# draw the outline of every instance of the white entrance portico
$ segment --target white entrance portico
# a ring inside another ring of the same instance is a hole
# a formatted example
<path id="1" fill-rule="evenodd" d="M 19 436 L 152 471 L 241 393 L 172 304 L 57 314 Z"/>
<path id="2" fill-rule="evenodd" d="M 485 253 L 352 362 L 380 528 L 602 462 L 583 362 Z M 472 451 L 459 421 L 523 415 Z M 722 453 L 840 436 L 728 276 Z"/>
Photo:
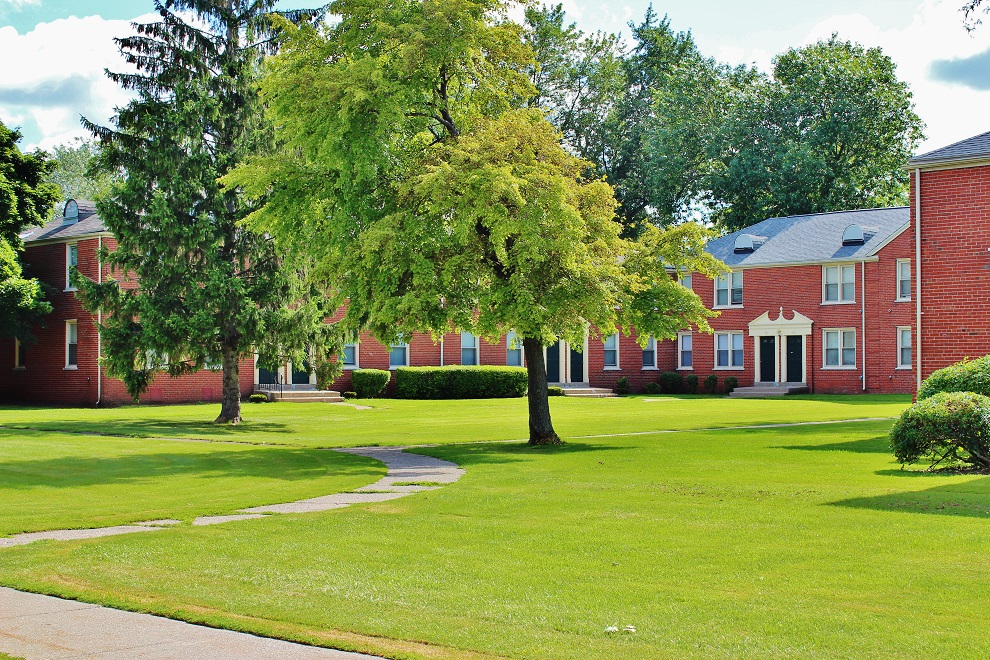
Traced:
<path id="1" fill-rule="evenodd" d="M 755 368 L 754 383 L 773 384 L 788 383 L 803 384 L 807 382 L 807 368 L 808 338 L 811 334 L 813 321 L 795 310 L 790 320 L 785 317 L 781 307 L 777 319 L 771 319 L 769 310 L 749 323 L 749 335 L 754 338 L 754 362 Z"/>

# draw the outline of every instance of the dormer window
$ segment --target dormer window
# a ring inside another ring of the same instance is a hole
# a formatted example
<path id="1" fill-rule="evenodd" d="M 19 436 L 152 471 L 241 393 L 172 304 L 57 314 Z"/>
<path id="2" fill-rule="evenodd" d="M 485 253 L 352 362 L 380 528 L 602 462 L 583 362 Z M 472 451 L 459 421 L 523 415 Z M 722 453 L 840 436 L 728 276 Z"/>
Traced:
<path id="1" fill-rule="evenodd" d="M 844 232 L 842 238 L 842 246 L 859 245 L 863 245 L 865 242 L 864 232 L 861 226 L 856 224 L 852 224 L 847 227 Z"/>
<path id="2" fill-rule="evenodd" d="M 70 200 L 65 204 L 63 216 L 64 216 L 63 223 L 66 224 L 73 224 L 79 221 L 79 211 L 77 202 L 74 200 Z"/>
<path id="3" fill-rule="evenodd" d="M 754 241 L 752 236 L 748 234 L 741 234 L 736 237 L 734 244 L 734 253 L 752 253 L 755 249 Z"/>

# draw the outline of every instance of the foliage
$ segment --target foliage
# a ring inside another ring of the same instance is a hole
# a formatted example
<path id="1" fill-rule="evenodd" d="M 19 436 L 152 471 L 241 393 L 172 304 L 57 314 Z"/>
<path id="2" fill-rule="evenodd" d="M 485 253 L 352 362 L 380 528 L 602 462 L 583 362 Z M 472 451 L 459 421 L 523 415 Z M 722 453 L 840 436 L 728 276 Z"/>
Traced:
<path id="1" fill-rule="evenodd" d="M 351 372 L 352 386 L 358 398 L 373 398 L 383 396 L 388 385 L 391 379 L 391 372 L 386 370 L 370 369 L 356 369 Z"/>
<path id="2" fill-rule="evenodd" d="M 100 142 L 97 166 L 92 171 L 114 180 L 98 204 L 100 216 L 117 241 L 117 249 L 105 255 L 106 262 L 127 280 L 140 280 L 140 288 L 112 278 L 101 284 L 77 279 L 84 304 L 91 310 L 104 309 L 102 332 L 108 374 L 123 380 L 129 393 L 136 399 L 160 371 L 176 377 L 214 363 L 223 366 L 223 393 L 219 423 L 240 421 L 238 359 L 258 352 L 262 366 L 309 357 L 326 364 L 339 350 L 339 339 L 323 321 L 333 312 L 315 280 L 303 284 L 298 273 L 307 266 L 304 259 L 289 260 L 265 234 L 245 227 L 242 221 L 257 205 L 234 190 L 222 190 L 217 180 L 249 155 L 267 149 L 272 137 L 261 121 L 255 76 L 262 56 L 278 42 L 268 14 L 274 1 L 171 0 L 155 4 L 162 21 L 135 25 L 137 36 L 117 40 L 127 62 L 135 66 L 135 73 L 107 73 L 111 79 L 137 97 L 118 111 L 111 128 L 84 122 Z"/>
<path id="3" fill-rule="evenodd" d="M 723 382 L 726 394 L 731 394 L 738 386 L 738 378 L 734 376 L 725 377 Z"/>
<path id="4" fill-rule="evenodd" d="M 342 393 L 342 397 L 346 400 L 351 400 L 357 398 L 357 393 L 353 391 L 346 391 Z"/>
<path id="5" fill-rule="evenodd" d="M 897 460 L 903 464 L 915 463 L 921 460 L 929 460 L 932 468 L 944 463 L 951 466 L 963 463 L 990 470 L 990 398 L 970 392 L 940 392 L 921 400 L 904 412 L 895 424 L 890 433 L 890 446 Z"/>
<path id="6" fill-rule="evenodd" d="M 564 396 L 564 392 L 563 387 L 559 386 L 548 386 L 548 396 Z"/>
<path id="7" fill-rule="evenodd" d="M 692 394 L 697 394 L 698 392 L 699 380 L 697 375 L 693 374 L 690 374 L 685 377 L 685 385 L 687 393 Z"/>
<path id="8" fill-rule="evenodd" d="M 669 338 L 691 323 L 706 331 L 710 313 L 695 295 L 669 279 L 666 267 L 714 274 L 720 265 L 702 250 L 709 233 L 694 224 L 665 233 L 654 229 L 635 243 L 620 238 L 612 189 L 604 180 L 585 176 L 590 164 L 561 147 L 561 136 L 536 109 L 521 108 L 536 92 L 522 71 L 533 64 L 518 25 L 498 17 L 504 6 L 496 0 L 438 0 L 410 4 L 357 0 L 330 5 L 341 22 L 326 30 L 287 27 L 287 49 L 267 63 L 261 92 L 285 149 L 269 157 L 256 158 L 226 177 L 224 182 L 268 203 L 249 218 L 252 227 L 317 260 L 310 275 L 335 284 L 338 302 L 348 301 L 341 327 L 349 332 L 367 328 L 383 343 L 417 332 L 444 333 L 464 329 L 491 341 L 513 329 L 522 340 L 529 374 L 531 441 L 535 444 L 560 442 L 550 421 L 542 347 L 560 340 L 583 345 L 588 323 L 604 334 L 635 326 L 644 337 Z"/>
<path id="9" fill-rule="evenodd" d="M 990 396 L 990 355 L 973 360 L 966 359 L 962 361 L 935 371 L 923 382 L 917 393 L 918 401 L 926 399 L 942 392 L 972 392 L 986 396 Z"/>
<path id="10" fill-rule="evenodd" d="M 521 397 L 526 395 L 528 383 L 527 370 L 522 367 L 480 366 L 446 366 L 442 367 L 401 367 L 396 370 L 396 386 L 395 393 L 397 397 L 411 399 L 460 399 Z"/>
<path id="11" fill-rule="evenodd" d="M 650 395 L 657 395 L 663 393 L 662 389 L 659 383 L 650 381 L 646 384 L 643 389 L 643 393 Z"/>
<path id="12" fill-rule="evenodd" d="M 623 376 L 616 379 L 615 389 L 616 393 L 621 396 L 628 395 L 630 392 L 630 386 L 628 378 Z"/>
<path id="13" fill-rule="evenodd" d="M 252 403 L 268 403 L 269 399 L 268 395 L 263 393 L 253 393 L 248 396 L 248 401 Z"/>
<path id="14" fill-rule="evenodd" d="M 775 58 L 772 78 L 755 81 L 727 119 L 726 144 L 721 167 L 709 178 L 715 220 L 731 232 L 771 217 L 849 209 L 879 207 L 906 203 L 907 172 L 901 168 L 922 138 L 923 124 L 915 112 L 909 85 L 897 78 L 895 62 L 878 48 L 868 48 L 832 36 L 829 40 L 789 50 Z"/>
<path id="15" fill-rule="evenodd" d="M 971 32 L 975 30 L 978 26 L 982 25 L 982 19 L 976 16 L 981 12 L 986 13 L 990 13 L 990 6 L 985 6 L 983 0 L 967 0 L 962 9 L 964 16 L 964 24 L 967 30 Z"/>
<path id="16" fill-rule="evenodd" d="M 23 154 L 17 145 L 22 136 L 18 131 L 9 129 L 0 122 L 0 337 L 16 337 L 24 341 L 31 341 L 31 327 L 40 322 L 52 309 L 50 303 L 46 301 L 43 286 L 37 279 L 25 277 L 19 258 L 23 245 L 19 235 L 28 226 L 45 224 L 58 199 L 58 189 L 45 181 L 53 166 L 45 152 L 36 151 L 31 154 Z"/>
<path id="17" fill-rule="evenodd" d="M 122 172 L 102 169 L 97 165 L 100 148 L 98 141 L 77 138 L 72 144 L 55 146 L 51 157 L 55 166 L 46 179 L 59 187 L 63 201 L 70 199 L 95 201 L 100 199 L 119 183 L 122 177 Z"/>
<path id="18" fill-rule="evenodd" d="M 659 383 L 662 394 L 672 394 L 681 392 L 683 388 L 684 380 L 682 375 L 676 372 L 670 371 L 659 374 Z"/>
<path id="19" fill-rule="evenodd" d="M 713 373 L 705 377 L 704 384 L 704 389 L 705 393 L 709 394 L 713 394 L 717 391 L 718 379 Z"/>

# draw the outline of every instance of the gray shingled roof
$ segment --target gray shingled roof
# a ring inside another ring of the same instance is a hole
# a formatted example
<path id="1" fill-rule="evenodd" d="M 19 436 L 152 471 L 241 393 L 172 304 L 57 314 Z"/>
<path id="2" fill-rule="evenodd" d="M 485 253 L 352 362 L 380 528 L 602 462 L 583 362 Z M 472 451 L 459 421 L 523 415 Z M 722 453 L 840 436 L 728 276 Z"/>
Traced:
<path id="1" fill-rule="evenodd" d="M 990 158 L 990 131 L 955 143 L 927 153 L 915 156 L 908 161 L 908 166 L 919 166 L 970 160 L 984 158 Z"/>
<path id="2" fill-rule="evenodd" d="M 748 267 L 806 263 L 820 263 L 836 261 L 853 261 L 867 257 L 876 249 L 909 223 L 910 211 L 908 207 L 844 211 L 768 219 L 739 231 L 714 240 L 707 244 L 706 251 L 731 267 Z M 862 245 L 843 245 L 842 238 L 847 227 L 854 224 L 862 227 L 865 241 Z M 755 248 L 753 252 L 734 253 L 735 241 L 740 234 L 749 234 L 753 239 Z"/>
<path id="3" fill-rule="evenodd" d="M 42 227 L 31 228 L 22 233 L 21 237 L 25 243 L 47 240 L 76 238 L 91 234 L 101 233 L 106 231 L 104 224 L 96 213 L 95 205 L 91 202 L 83 201 L 77 201 L 78 211 L 78 222 L 67 223 L 65 217 L 59 216 Z"/>

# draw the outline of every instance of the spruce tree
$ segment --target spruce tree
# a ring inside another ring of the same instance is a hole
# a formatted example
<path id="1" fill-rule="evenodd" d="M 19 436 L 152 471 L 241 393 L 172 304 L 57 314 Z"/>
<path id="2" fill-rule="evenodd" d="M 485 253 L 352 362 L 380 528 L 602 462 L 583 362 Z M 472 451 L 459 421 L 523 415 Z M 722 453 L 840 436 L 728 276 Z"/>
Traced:
<path id="1" fill-rule="evenodd" d="M 323 321 L 328 315 L 325 295 L 302 287 L 296 272 L 300 266 L 279 253 L 268 236 L 248 230 L 240 223 L 255 208 L 235 190 L 225 190 L 216 182 L 248 155 L 270 149 L 271 133 L 262 122 L 255 81 L 263 56 L 272 51 L 278 37 L 269 20 L 274 0 L 165 0 L 154 2 L 160 21 L 134 25 L 137 35 L 116 40 L 127 62 L 135 67 L 135 73 L 106 73 L 118 85 L 136 94 L 136 99 L 118 110 L 110 128 L 83 121 L 101 143 L 97 169 L 124 175 L 98 203 L 98 212 L 118 244 L 104 256 L 115 274 L 105 284 L 79 281 L 84 303 L 92 310 L 102 307 L 105 360 L 110 375 L 123 379 L 131 395 L 137 399 L 159 372 L 177 376 L 210 366 L 223 370 L 222 409 L 216 422 L 240 422 L 239 360 L 257 351 L 269 365 L 290 355 L 297 364 L 306 358 L 327 360 L 334 343 Z M 302 22 L 314 14 L 298 11 L 282 15 Z"/>

